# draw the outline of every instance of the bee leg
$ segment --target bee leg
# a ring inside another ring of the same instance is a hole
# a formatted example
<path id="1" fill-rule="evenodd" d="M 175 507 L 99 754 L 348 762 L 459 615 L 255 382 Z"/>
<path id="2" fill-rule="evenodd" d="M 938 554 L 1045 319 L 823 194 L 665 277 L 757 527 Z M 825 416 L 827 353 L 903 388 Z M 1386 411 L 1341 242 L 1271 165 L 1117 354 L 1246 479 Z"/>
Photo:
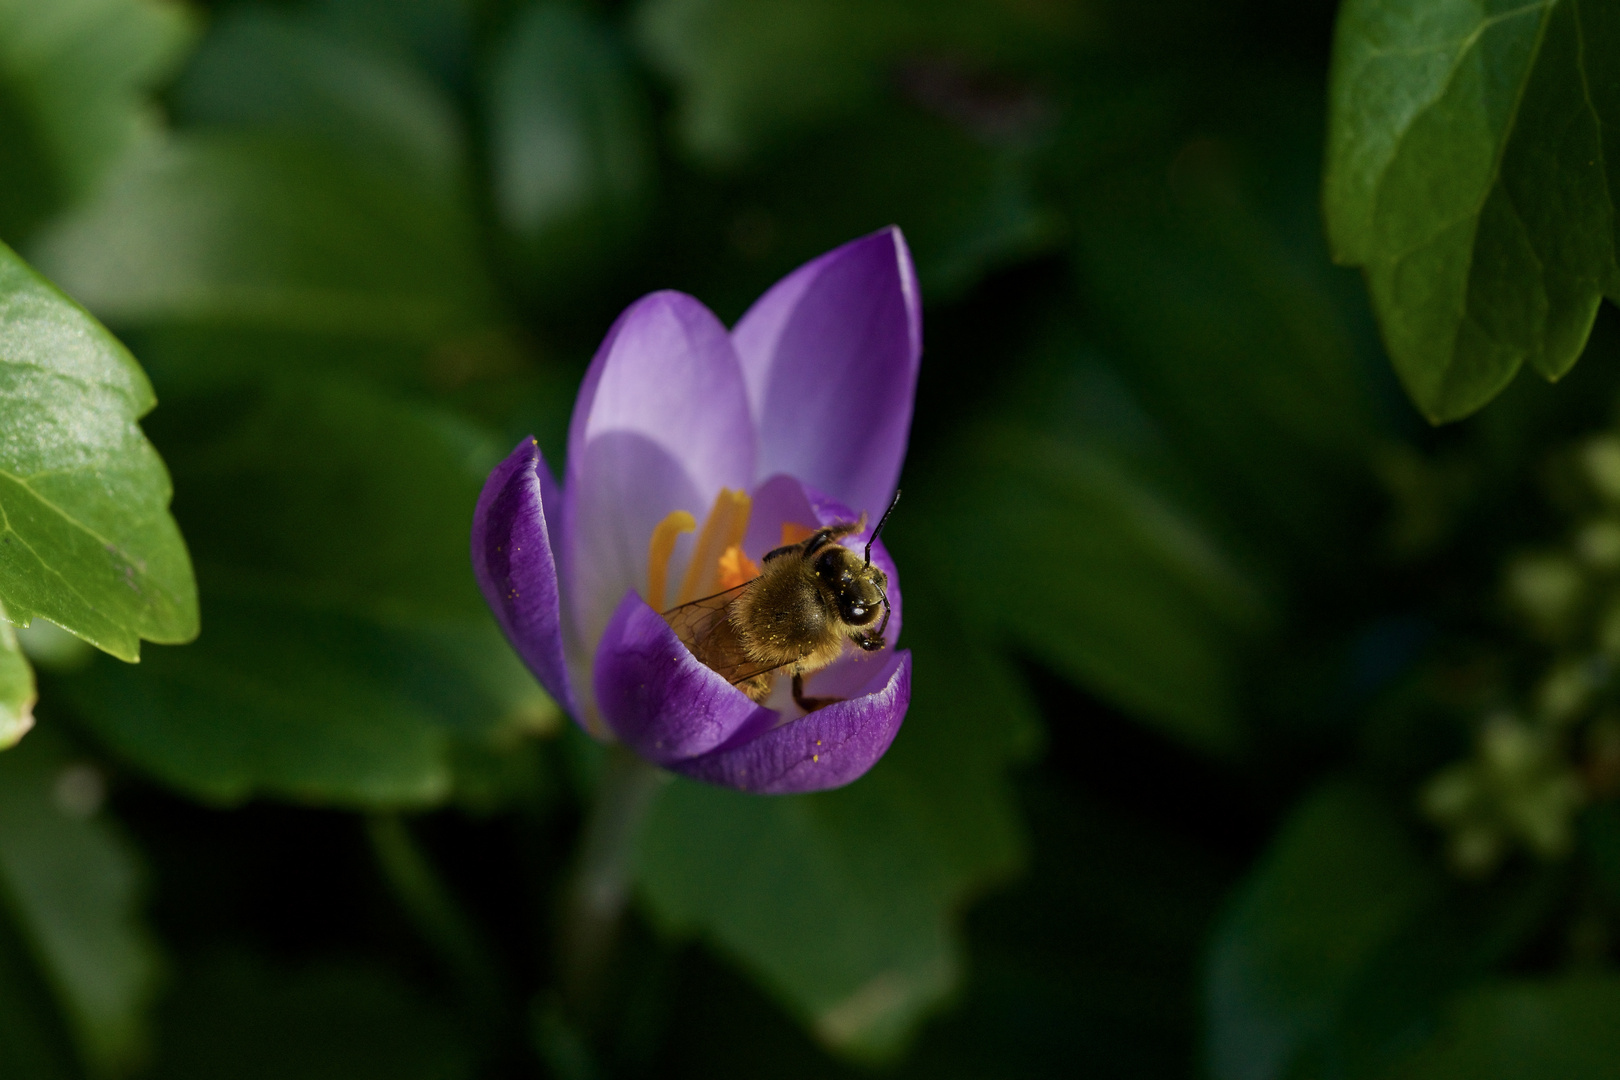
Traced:
<path id="1" fill-rule="evenodd" d="M 802 673 L 797 673 L 793 676 L 792 689 L 794 701 L 807 713 L 815 711 L 825 706 L 845 700 L 841 698 L 825 697 L 805 697 L 803 682 L 804 677 Z"/>

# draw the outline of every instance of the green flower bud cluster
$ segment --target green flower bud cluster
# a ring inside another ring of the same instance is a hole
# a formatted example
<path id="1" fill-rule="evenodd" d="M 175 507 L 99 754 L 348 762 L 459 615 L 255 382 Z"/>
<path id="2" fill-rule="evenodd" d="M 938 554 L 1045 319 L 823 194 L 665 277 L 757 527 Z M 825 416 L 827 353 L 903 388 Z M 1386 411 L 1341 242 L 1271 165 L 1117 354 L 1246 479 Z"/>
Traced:
<path id="1" fill-rule="evenodd" d="M 1472 755 L 1439 771 L 1422 789 L 1419 802 L 1424 813 L 1447 833 L 1447 857 L 1458 872 L 1473 877 L 1488 875 L 1516 850 L 1547 860 L 1561 858 L 1572 849 L 1575 816 L 1586 803 L 1620 794 L 1620 434 L 1606 434 L 1585 442 L 1576 456 L 1577 472 L 1590 498 L 1566 545 L 1516 557 L 1507 565 L 1504 584 L 1507 602 L 1537 641 L 1553 653 L 1538 682 L 1518 707 L 1490 712 L 1479 724 Z"/>

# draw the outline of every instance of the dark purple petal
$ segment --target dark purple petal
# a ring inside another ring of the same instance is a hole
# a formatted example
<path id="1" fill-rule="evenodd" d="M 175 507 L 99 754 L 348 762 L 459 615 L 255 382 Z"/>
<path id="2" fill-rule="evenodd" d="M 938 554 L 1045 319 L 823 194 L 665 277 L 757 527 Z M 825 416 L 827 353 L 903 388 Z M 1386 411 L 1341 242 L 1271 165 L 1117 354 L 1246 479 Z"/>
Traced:
<path id="1" fill-rule="evenodd" d="M 535 439 L 527 438 L 488 477 L 477 504 L 471 535 L 471 556 L 478 583 L 497 620 L 521 658 L 557 702 L 576 718 L 580 716 L 564 658 L 559 585 L 548 521 L 549 473 Z"/>
<path id="2" fill-rule="evenodd" d="M 585 377 L 571 422 L 565 501 L 565 577 L 571 620 L 583 648 L 590 650 L 627 588 L 646 588 L 648 543 L 654 526 L 673 510 L 686 510 L 702 522 L 720 488 L 746 489 L 752 481 L 756 455 L 754 430 L 737 359 L 725 328 L 699 301 L 677 292 L 658 292 L 637 301 L 613 325 Z"/>
<path id="3" fill-rule="evenodd" d="M 880 686 L 865 695 L 828 706 L 751 738 L 752 724 L 729 744 L 713 752 L 669 765 L 672 770 L 694 779 L 761 794 L 785 794 L 817 791 L 846 785 L 863 775 L 888 750 L 904 719 L 910 697 L 911 653 L 902 650 L 891 657 Z"/>
<path id="4" fill-rule="evenodd" d="M 757 476 L 787 473 L 875 518 L 896 486 L 908 439 L 921 347 L 921 309 L 914 269 L 900 229 L 891 227 L 828 252 L 783 278 L 744 315 L 732 333 L 760 440 Z"/>
<path id="5" fill-rule="evenodd" d="M 725 743 L 751 721 L 773 723 L 776 714 L 757 705 L 716 672 L 699 662 L 673 632 L 666 621 L 633 592 L 627 592 L 605 629 L 595 658 L 594 679 L 597 707 L 613 733 L 640 756 L 662 766 L 705 753 Z"/>

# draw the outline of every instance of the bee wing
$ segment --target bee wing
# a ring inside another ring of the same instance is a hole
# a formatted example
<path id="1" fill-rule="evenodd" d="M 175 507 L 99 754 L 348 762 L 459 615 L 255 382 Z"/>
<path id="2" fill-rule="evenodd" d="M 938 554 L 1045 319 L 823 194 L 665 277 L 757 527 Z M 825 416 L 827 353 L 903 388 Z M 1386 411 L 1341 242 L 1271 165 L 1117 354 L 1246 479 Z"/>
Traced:
<path id="1" fill-rule="evenodd" d="M 728 617 L 729 603 L 753 583 L 746 582 L 731 589 L 689 602 L 664 612 L 663 616 L 679 638 L 699 661 L 719 673 L 734 685 L 767 673 L 785 665 L 768 665 L 750 660 L 743 651 L 740 640 Z"/>

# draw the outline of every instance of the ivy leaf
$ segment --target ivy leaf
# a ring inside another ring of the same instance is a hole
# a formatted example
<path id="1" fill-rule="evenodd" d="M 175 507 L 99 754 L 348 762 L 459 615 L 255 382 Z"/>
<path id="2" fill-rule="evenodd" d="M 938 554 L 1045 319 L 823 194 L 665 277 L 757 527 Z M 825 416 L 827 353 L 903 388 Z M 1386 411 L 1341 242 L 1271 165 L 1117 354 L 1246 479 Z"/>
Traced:
<path id="1" fill-rule="evenodd" d="M 15 242 L 25 237 L 43 216 L 92 190 L 108 168 L 155 127 L 156 114 L 143 99 L 146 91 L 172 69 L 193 37 L 192 21 L 179 3 L 147 0 L 0 0 L 0 190 L 0 236 Z"/>
<path id="2" fill-rule="evenodd" d="M 1435 423 L 1467 415 L 1494 397 L 1524 364 L 1551 380 L 1569 371 L 1584 347 L 1602 296 L 1620 297 L 1615 209 L 1620 183 L 1620 11 L 1613 4 L 1554 0 L 1519 5 L 1506 0 L 1351 0 L 1341 7 L 1334 50 L 1324 203 L 1335 258 L 1363 267 L 1389 353 L 1414 402 Z"/>
<path id="3" fill-rule="evenodd" d="M 186 549 L 167 508 L 172 488 L 165 467 L 135 421 L 156 405 L 152 389 L 134 359 L 107 331 L 0 244 L 0 598 L 12 623 L 25 626 L 41 615 L 123 660 L 137 660 L 140 640 L 181 643 L 197 635 L 198 624 L 196 590 Z"/>
<path id="4" fill-rule="evenodd" d="M 976 645 L 918 574 L 907 571 L 905 642 L 918 659 L 908 720 L 890 751 L 866 777 L 841 791 L 769 799 L 677 780 L 656 804 L 639 852 L 638 883 L 653 918 L 669 933 L 699 934 L 760 979 L 824 1044 L 847 1055 L 867 1059 L 892 1059 L 918 1021 L 956 987 L 963 972 L 955 918 L 965 899 L 1014 870 L 1023 860 L 1025 837 L 1004 773 L 1009 763 L 1029 754 L 1036 732 L 1017 677 L 991 650 Z"/>
<path id="5" fill-rule="evenodd" d="M 124 839 L 97 815 L 101 781 L 93 767 L 73 759 L 68 749 L 48 730 L 36 733 L 19 748 L 0 757 L 0 903 L 23 938 L 37 970 L 53 994 L 87 1062 L 97 1076 L 127 1071 L 145 1052 L 145 1011 L 156 985 L 158 959 L 153 942 L 139 920 L 140 867 Z"/>

